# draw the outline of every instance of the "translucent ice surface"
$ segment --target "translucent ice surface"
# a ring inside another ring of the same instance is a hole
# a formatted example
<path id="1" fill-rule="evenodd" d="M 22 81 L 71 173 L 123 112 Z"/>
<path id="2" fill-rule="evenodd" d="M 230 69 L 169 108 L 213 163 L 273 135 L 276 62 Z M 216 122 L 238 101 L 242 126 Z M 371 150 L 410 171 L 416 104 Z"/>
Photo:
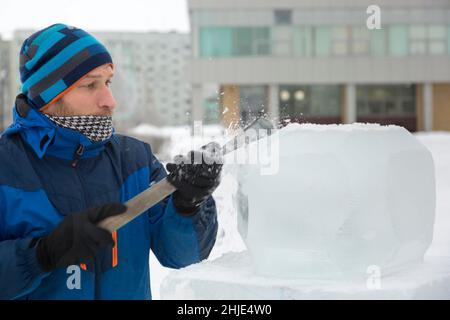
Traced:
<path id="1" fill-rule="evenodd" d="M 268 139 L 277 139 L 279 156 L 276 174 L 262 175 L 258 165 L 244 166 L 241 181 L 241 209 L 239 215 L 239 230 L 247 246 L 258 274 L 282 277 L 328 278 L 367 275 L 368 270 L 376 269 L 385 275 L 402 269 L 409 264 L 421 261 L 432 239 L 435 210 L 435 181 L 433 160 L 429 151 L 410 133 L 402 127 L 371 124 L 333 125 L 292 124 Z M 259 141 L 250 147 L 250 151 L 263 141 Z"/>

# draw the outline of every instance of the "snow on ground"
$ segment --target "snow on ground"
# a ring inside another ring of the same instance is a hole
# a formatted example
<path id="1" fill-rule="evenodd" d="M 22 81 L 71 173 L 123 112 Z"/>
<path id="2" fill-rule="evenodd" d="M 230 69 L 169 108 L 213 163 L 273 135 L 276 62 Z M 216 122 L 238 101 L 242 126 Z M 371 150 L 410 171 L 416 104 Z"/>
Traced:
<path id="1" fill-rule="evenodd" d="M 356 300 L 367 299 L 449 299 L 450 285 L 450 259 L 442 257 L 429 257 L 421 264 L 398 273 L 394 276 L 385 276 L 378 278 L 373 275 L 363 279 L 321 279 L 269 277 L 260 275 L 255 273 L 253 260 L 248 251 L 236 253 L 232 252 L 226 253 L 217 259 L 195 264 L 183 269 L 173 271 L 164 280 L 161 287 L 162 299 L 185 300 L 204 300 L 208 299 L 219 300 L 247 300 L 264 299 L 268 300 L 317 299 L 338 300 L 349 299 Z"/>
<path id="2" fill-rule="evenodd" d="M 433 132 L 429 133 L 416 133 L 415 136 L 431 151 L 435 165 L 436 179 L 436 216 L 433 241 L 427 253 L 428 258 L 432 259 L 436 256 L 450 256 L 450 210 L 450 133 L 440 132 Z M 233 199 L 237 186 L 233 167 L 224 166 L 221 184 L 214 194 L 218 209 L 219 229 L 216 244 L 208 260 L 212 261 L 231 251 L 238 252 L 245 250 L 245 246 L 237 230 L 237 223 L 236 210 Z M 207 127 L 202 138 L 191 139 L 189 127 L 173 128 L 158 128 L 158 130 L 149 129 L 141 126 L 139 134 L 146 133 L 150 134 L 167 135 L 170 142 L 166 144 L 162 154 L 162 158 L 170 158 L 177 154 L 188 152 L 192 147 L 197 148 L 211 140 L 223 142 L 224 129 L 219 126 Z M 153 298 L 160 299 L 160 286 L 164 278 L 172 270 L 160 266 L 155 257 L 151 255 L 150 261 L 151 269 L 151 283 Z"/>

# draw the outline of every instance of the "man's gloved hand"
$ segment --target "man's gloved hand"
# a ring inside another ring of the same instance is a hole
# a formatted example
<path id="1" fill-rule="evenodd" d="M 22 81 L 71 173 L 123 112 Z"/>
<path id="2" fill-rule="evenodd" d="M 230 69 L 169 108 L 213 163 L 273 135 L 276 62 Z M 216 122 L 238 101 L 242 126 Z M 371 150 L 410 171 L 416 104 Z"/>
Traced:
<path id="1" fill-rule="evenodd" d="M 171 184 L 177 188 L 173 195 L 173 202 L 175 207 L 180 213 L 188 215 L 196 212 L 198 208 L 213 192 L 220 183 L 220 175 L 223 164 L 223 159 L 220 146 L 216 143 L 211 143 L 203 147 L 201 151 L 191 151 L 185 156 L 177 155 L 174 160 L 175 163 L 168 163 L 166 167 L 169 173 L 167 179 Z"/>
<path id="2" fill-rule="evenodd" d="M 65 267 L 76 264 L 84 263 L 93 258 L 102 249 L 109 246 L 113 246 L 114 242 L 110 232 L 95 225 L 100 221 L 108 217 L 122 213 L 126 211 L 126 206 L 119 203 L 110 203 L 99 207 L 92 208 L 82 212 L 72 214 L 63 219 L 49 235 L 35 240 L 37 259 L 42 269 L 47 272 L 57 268 Z"/>

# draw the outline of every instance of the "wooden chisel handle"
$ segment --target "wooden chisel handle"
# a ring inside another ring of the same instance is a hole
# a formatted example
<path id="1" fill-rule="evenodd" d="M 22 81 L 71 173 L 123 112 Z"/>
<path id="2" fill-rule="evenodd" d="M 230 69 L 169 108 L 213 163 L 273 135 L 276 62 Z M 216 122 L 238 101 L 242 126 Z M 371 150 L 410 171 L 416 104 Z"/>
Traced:
<path id="1" fill-rule="evenodd" d="M 114 216 L 109 217 L 101 221 L 98 225 L 99 226 L 111 232 L 113 232 L 131 221 L 142 213 L 161 201 L 175 191 L 177 189 L 167 181 L 167 177 L 153 184 L 148 188 L 126 202 L 127 209 L 124 213 Z"/>

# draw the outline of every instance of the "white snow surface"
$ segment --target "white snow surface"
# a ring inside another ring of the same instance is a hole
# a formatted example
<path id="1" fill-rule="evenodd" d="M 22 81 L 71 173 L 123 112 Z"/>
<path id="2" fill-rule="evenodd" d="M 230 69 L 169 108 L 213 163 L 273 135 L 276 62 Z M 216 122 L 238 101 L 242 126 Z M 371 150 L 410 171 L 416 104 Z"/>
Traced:
<path id="1" fill-rule="evenodd" d="M 376 277 L 372 275 L 365 279 L 340 280 L 333 279 L 329 280 L 317 279 L 276 277 L 261 276 L 255 273 L 253 261 L 247 251 L 241 252 L 230 252 L 215 260 L 202 262 L 180 270 L 172 271 L 164 280 L 161 287 L 161 295 L 163 299 L 185 299 L 189 300 L 212 299 L 220 300 L 225 299 L 245 300 L 250 299 L 360 299 L 450 299 L 450 257 L 427 257 L 423 263 L 415 267 L 403 271 L 393 276 Z"/>

